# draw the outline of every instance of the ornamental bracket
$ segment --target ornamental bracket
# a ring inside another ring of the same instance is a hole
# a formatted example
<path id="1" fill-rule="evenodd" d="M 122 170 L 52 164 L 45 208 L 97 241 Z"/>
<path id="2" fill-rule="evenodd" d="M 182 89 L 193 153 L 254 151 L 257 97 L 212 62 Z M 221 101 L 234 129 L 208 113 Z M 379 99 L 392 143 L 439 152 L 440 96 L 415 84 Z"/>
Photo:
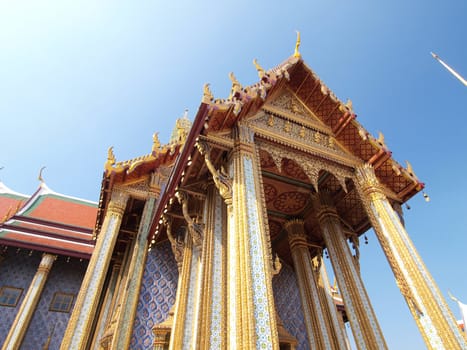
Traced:
<path id="1" fill-rule="evenodd" d="M 174 257 L 177 263 L 178 268 L 180 271 L 183 260 L 184 250 L 184 245 L 183 238 L 178 236 L 179 237 L 174 237 L 172 233 L 172 219 L 165 215 L 163 215 L 163 220 L 166 226 L 166 230 L 167 236 L 171 244 L 172 252 L 173 250 Z"/>
<path id="2" fill-rule="evenodd" d="M 194 245 L 200 247 L 204 236 L 204 229 L 202 224 L 198 223 L 189 215 L 188 208 L 188 195 L 185 191 L 178 190 L 175 195 L 182 206 L 182 212 L 185 219 L 187 223 L 189 232 L 193 240 Z"/>
<path id="3" fill-rule="evenodd" d="M 232 201 L 232 180 L 223 168 L 222 166 L 220 170 L 216 169 L 211 160 L 210 155 L 211 150 L 210 146 L 206 143 L 199 140 L 196 145 L 200 154 L 204 156 L 205 161 L 206 165 L 212 176 L 215 184 L 222 198 L 228 203 Z"/>

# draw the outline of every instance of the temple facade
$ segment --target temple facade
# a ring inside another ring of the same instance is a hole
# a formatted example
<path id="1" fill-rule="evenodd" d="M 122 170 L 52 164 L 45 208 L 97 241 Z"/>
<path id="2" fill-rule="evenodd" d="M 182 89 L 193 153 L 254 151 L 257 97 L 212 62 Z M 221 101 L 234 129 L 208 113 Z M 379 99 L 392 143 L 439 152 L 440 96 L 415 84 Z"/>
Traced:
<path id="1" fill-rule="evenodd" d="M 215 99 L 207 84 L 193 124 L 185 115 L 177 121 L 169 144 L 162 145 L 155 133 L 150 154 L 118 163 L 111 147 L 105 166 L 94 232 L 95 244 L 59 349 L 350 349 L 345 324 L 349 323 L 356 349 L 388 349 L 361 277 L 359 263 L 359 240 L 372 227 L 428 349 L 467 349 L 467 343 L 437 286 L 405 230 L 401 205 L 424 188 L 409 163 L 405 168 L 394 160 L 381 135 L 375 139 L 357 120 L 350 101 L 341 102 L 306 64 L 299 53 L 297 44 L 295 54 L 273 69 L 265 70 L 254 60 L 259 82 L 243 87 L 231 72 L 232 87 L 227 99 Z M 330 285 L 329 266 L 336 281 L 336 287 Z M 330 266 L 323 263 L 323 256 L 329 257 Z"/>

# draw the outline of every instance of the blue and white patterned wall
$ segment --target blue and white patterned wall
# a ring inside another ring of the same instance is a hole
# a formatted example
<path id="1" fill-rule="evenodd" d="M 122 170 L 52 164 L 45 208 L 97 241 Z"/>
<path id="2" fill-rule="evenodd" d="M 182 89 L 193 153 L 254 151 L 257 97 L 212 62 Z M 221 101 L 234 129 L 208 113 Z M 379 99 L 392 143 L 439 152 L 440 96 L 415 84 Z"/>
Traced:
<path id="1" fill-rule="evenodd" d="M 37 253 L 30 256 L 29 255 L 28 251 L 21 250 L 17 253 L 15 248 L 9 247 L 5 253 L 4 259 L 0 264 L 0 287 L 6 286 L 18 288 L 22 288 L 23 292 L 19 301 L 15 307 L 0 306 L 0 344 L 3 344 L 22 302 L 32 280 L 36 272 L 40 262 L 41 256 Z"/>
<path id="2" fill-rule="evenodd" d="M 67 263 L 65 257 L 59 256 L 53 265 L 29 327 L 20 349 L 35 349 L 42 348 L 54 327 L 49 350 L 59 349 L 71 312 L 67 313 L 49 311 L 49 307 L 55 292 L 74 294 L 76 300 L 88 262 L 73 258 Z M 22 250 L 17 254 L 15 248 L 9 248 L 6 255 L 6 259 L 0 264 L 0 286 L 6 285 L 25 289 L 16 308 L 0 306 L 1 319 L 0 324 L 0 345 L 4 341 L 39 265 L 42 253 L 34 251 L 30 257 L 29 252 Z"/>
<path id="3" fill-rule="evenodd" d="M 153 326 L 165 320 L 171 307 L 175 303 L 178 278 L 178 273 L 177 266 L 171 248 L 170 244 L 167 242 L 162 244 L 155 246 L 148 255 L 142 282 L 139 300 L 133 330 L 130 348 L 135 350 L 146 349 L 152 349 L 154 338 L 152 331 Z"/>
<path id="4" fill-rule="evenodd" d="M 154 337 L 152 333 L 153 326 L 165 320 L 171 307 L 175 303 L 178 272 L 169 242 L 153 247 L 148 255 L 134 325 L 130 349 L 135 350 L 141 350 L 152 349 Z M 281 271 L 273 280 L 273 288 L 277 311 L 283 322 L 285 327 L 298 341 L 297 350 L 305 350 L 309 349 L 300 297 L 295 273 L 292 268 L 284 263 Z"/>
<path id="5" fill-rule="evenodd" d="M 300 296 L 297 279 L 294 270 L 288 265 L 282 262 L 282 268 L 280 273 L 273 278 L 273 289 L 276 306 L 276 309 L 283 322 L 284 326 L 290 334 L 294 336 L 298 341 L 297 350 L 308 350 L 309 348 Z"/>

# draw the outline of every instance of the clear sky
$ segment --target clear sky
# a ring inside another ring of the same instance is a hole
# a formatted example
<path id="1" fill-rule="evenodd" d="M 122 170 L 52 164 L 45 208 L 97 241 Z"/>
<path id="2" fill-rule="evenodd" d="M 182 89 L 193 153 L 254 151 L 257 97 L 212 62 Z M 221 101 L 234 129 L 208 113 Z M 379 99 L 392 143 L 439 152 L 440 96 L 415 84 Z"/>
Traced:
<path id="1" fill-rule="evenodd" d="M 176 119 L 188 108 L 192 120 L 199 106 L 203 83 L 209 82 L 215 97 L 227 97 L 230 89 L 229 72 L 233 71 L 243 86 L 258 81 L 252 61 L 255 57 L 265 69 L 277 65 L 293 53 L 296 30 L 300 30 L 302 42 L 300 50 L 305 61 L 341 100 L 351 99 L 359 120 L 374 136 L 382 130 L 395 159 L 402 163 L 408 158 L 420 180 L 425 182 L 431 201 L 427 204 L 420 194 L 410 201 L 411 210 L 405 210 L 407 230 L 446 298 L 448 289 L 467 304 L 466 254 L 467 240 L 467 202 L 465 141 L 467 137 L 467 89 L 430 56 L 430 51 L 434 51 L 461 74 L 467 77 L 467 4 L 464 0 L 322 1 L 170 1 L 68 0 L 16 1 L 0 0 L 0 118 L 2 135 L 0 139 L 0 179 L 13 190 L 31 195 L 38 186 L 37 175 L 42 165 L 47 167 L 42 176 L 54 191 L 97 201 L 108 147 L 112 145 L 119 161 L 151 152 L 153 132 L 158 131 L 162 142 L 167 142 Z M 361 247 L 362 274 L 390 349 L 423 349 L 424 345 L 373 233 L 369 233 L 369 244 Z M 449 300 L 453 313 L 460 318 L 457 306 Z"/>

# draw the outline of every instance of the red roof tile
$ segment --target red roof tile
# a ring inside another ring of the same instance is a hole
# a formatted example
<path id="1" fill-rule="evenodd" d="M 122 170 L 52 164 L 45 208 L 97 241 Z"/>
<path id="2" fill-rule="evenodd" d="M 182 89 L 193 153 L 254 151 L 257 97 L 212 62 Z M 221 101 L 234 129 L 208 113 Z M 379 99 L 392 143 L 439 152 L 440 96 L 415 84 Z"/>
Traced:
<path id="1" fill-rule="evenodd" d="M 22 214 L 25 216 L 64 224 L 93 229 L 95 223 L 97 211 L 96 205 L 71 199 L 66 197 L 60 197 L 56 195 L 47 195 L 45 196 L 41 196 Z"/>

